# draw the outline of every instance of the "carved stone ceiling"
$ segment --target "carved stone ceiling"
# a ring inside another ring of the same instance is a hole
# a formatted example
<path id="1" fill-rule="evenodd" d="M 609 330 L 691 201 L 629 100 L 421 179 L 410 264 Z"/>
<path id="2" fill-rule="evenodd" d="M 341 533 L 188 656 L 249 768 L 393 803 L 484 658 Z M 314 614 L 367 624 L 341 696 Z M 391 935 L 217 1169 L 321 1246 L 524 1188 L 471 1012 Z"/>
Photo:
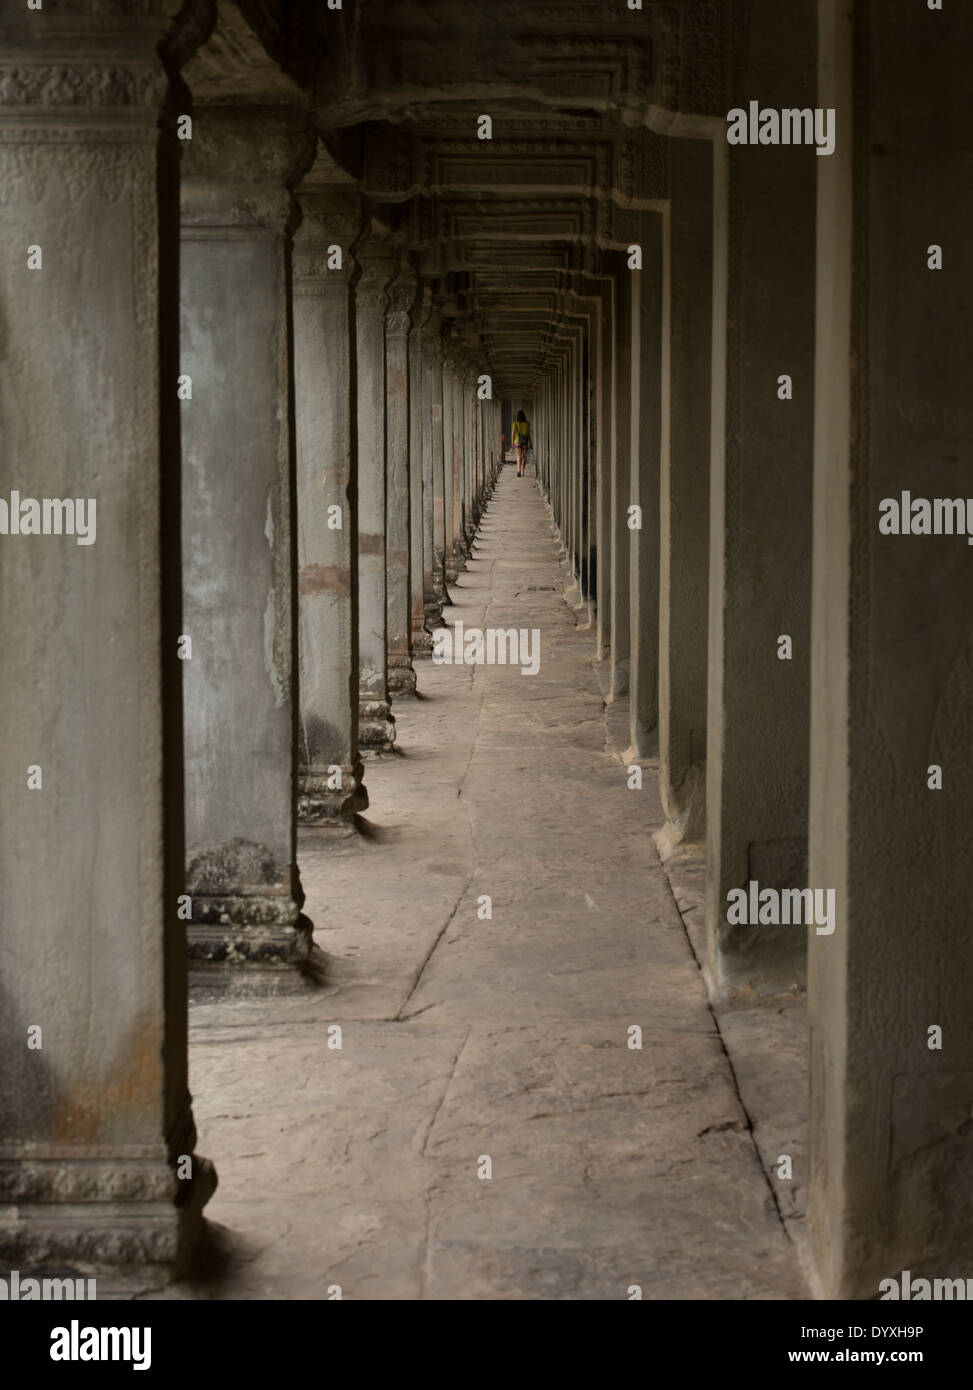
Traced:
<path id="1" fill-rule="evenodd" d="M 357 180 L 367 207 L 396 230 L 465 343 L 480 341 L 501 392 L 523 393 L 543 370 L 567 310 L 566 285 L 571 272 L 598 273 L 604 250 L 625 246 L 638 230 L 638 209 L 668 193 L 665 140 L 644 129 L 649 106 L 704 113 L 722 110 L 728 13 L 740 0 L 644 0 L 637 11 L 621 0 L 343 0 L 339 10 L 317 0 L 218 0 L 219 18 L 211 40 L 186 69 L 187 84 L 204 101 L 293 101 L 298 90 L 334 161 Z M 491 139 L 478 138 L 483 115 L 492 121 Z"/>

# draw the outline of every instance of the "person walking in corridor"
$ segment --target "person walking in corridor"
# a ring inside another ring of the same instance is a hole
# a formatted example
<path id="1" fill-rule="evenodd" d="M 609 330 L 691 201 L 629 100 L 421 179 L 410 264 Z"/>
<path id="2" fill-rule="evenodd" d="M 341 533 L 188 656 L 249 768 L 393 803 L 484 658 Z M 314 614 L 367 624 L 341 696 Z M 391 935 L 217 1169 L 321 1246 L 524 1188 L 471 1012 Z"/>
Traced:
<path id="1" fill-rule="evenodd" d="M 517 414 L 513 427 L 513 443 L 516 451 L 517 465 L 517 476 L 524 476 L 526 469 L 528 450 L 531 446 L 530 427 L 524 412 L 520 410 Z"/>

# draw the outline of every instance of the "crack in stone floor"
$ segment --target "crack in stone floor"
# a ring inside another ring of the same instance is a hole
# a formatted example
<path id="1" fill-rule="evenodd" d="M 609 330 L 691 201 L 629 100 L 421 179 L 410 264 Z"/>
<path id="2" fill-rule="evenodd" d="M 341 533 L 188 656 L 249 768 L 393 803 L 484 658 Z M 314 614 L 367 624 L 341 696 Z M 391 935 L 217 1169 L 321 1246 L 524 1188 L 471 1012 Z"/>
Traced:
<path id="1" fill-rule="evenodd" d="M 181 1285 L 167 1296 L 210 1298 L 326 1298 L 336 1284 L 346 1299 L 627 1299 L 634 1284 L 652 1299 L 802 1298 L 806 1294 L 793 1248 L 774 1207 L 696 964 L 651 837 L 663 818 L 651 777 L 635 792 L 612 753 L 590 636 L 565 600 L 547 509 L 533 481 L 506 467 L 483 520 L 472 560 L 452 589 L 448 623 L 540 629 L 542 662 L 535 677 L 508 666 L 418 665 L 421 697 L 395 706 L 400 752 L 366 764 L 373 835 L 323 843 L 303 835 L 298 856 L 316 941 L 328 959 L 327 984 L 313 995 L 196 1004 L 191 1009 L 191 1079 L 201 1152 L 215 1161 L 221 1182 L 206 1214 L 221 1232 L 228 1264 L 214 1281 Z M 341 1050 L 327 1046 L 332 1023 L 342 1028 Z M 642 1050 L 628 1047 L 632 1024 L 642 1028 Z M 482 894 L 491 897 L 492 918 L 477 917 Z M 488 1155 L 493 1177 L 476 1176 Z"/>

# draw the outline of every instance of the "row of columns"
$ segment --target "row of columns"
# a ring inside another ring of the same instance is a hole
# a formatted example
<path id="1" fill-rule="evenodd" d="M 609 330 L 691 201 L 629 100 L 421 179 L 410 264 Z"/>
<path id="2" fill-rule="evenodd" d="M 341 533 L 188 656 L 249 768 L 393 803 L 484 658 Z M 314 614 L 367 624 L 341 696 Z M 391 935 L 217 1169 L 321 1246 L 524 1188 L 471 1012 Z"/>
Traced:
<path id="1" fill-rule="evenodd" d="M 957 444 L 965 395 L 961 343 L 973 293 L 948 197 L 963 183 L 958 113 L 944 109 L 944 91 L 966 91 L 957 53 L 969 39 L 969 17 L 902 5 L 869 20 L 871 44 L 855 43 L 869 7 L 824 0 L 801 18 L 765 7 L 749 35 L 739 81 L 768 107 L 834 108 L 839 132 L 837 153 L 816 159 L 814 149 L 728 147 L 725 121 L 705 121 L 668 140 L 669 198 L 638 210 L 638 248 L 601 252 L 604 293 L 575 276 L 553 332 L 535 403 L 541 476 L 562 548 L 568 588 L 596 601 L 595 639 L 612 697 L 630 701 L 630 762 L 657 758 L 665 825 L 656 840 L 663 858 L 706 848 L 707 979 L 717 999 L 798 991 L 809 981 L 812 1131 L 810 1224 L 818 1289 L 831 1297 L 877 1297 L 880 1279 L 900 1271 L 960 1275 L 973 1233 L 963 1182 L 973 1090 L 969 905 L 973 874 L 966 844 L 973 785 L 965 728 L 973 689 L 969 617 L 973 578 L 962 537 L 893 537 L 879 532 L 879 502 L 905 493 L 966 497 L 968 464 Z M 735 921 L 728 895 L 751 886 L 833 891 L 834 919 L 803 927 Z M 951 237 L 951 273 L 937 272 L 926 245 Z M 910 89 L 913 121 L 894 93 Z"/>
<path id="2" fill-rule="evenodd" d="M 20 365 L 0 383 L 0 416 L 12 486 L 25 496 L 94 499 L 98 533 L 84 546 L 69 535 L 3 536 L 0 631 L 6 662 L 0 766 L 9 797 L 0 849 L 5 899 L 0 1012 L 0 1260 L 10 1265 L 179 1271 L 198 1237 L 200 1211 L 216 1181 L 211 1164 L 196 1155 L 186 1067 L 187 966 L 215 989 L 288 988 L 313 951 L 296 859 L 297 825 L 346 826 L 367 805 L 362 753 L 389 750 L 395 738 L 394 702 L 416 691 L 416 674 L 495 473 L 500 403 L 477 394 L 475 352 L 444 337 L 438 285 L 419 282 L 410 254 L 369 212 L 320 147 L 300 103 L 196 106 L 189 140 L 176 137 L 190 99 L 175 70 L 193 45 L 170 31 L 172 4 L 119 7 L 75 43 L 79 79 L 66 106 L 50 81 L 41 100 L 28 79 L 62 63 L 64 7 L 25 20 L 0 107 L 0 164 L 9 254 L 1 270 L 8 361 Z M 198 37 L 190 4 L 180 17 Z"/>

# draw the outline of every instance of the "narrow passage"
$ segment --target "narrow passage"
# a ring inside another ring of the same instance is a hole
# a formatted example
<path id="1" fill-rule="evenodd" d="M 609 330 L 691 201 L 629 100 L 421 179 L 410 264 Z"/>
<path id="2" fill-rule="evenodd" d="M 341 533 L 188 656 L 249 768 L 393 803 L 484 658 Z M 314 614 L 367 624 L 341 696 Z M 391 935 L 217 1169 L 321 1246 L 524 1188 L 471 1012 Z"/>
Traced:
<path id="1" fill-rule="evenodd" d="M 627 1299 L 632 1285 L 654 1300 L 804 1297 L 796 1260 L 757 1160 L 699 974 L 651 839 L 662 818 L 653 777 L 630 791 L 624 768 L 609 748 L 591 637 L 567 603 L 547 510 L 532 478 L 518 479 L 508 464 L 485 516 L 472 561 L 453 589 L 448 624 L 540 630 L 540 670 L 531 677 L 510 666 L 418 664 L 421 698 L 395 705 L 399 753 L 366 764 L 369 835 L 323 842 L 303 834 L 299 859 L 316 941 L 329 959 L 326 988 L 304 996 L 196 1005 L 191 1011 L 191 1080 L 201 1153 L 214 1158 L 221 1182 L 206 1214 L 228 1233 L 229 1266 L 211 1296 L 322 1298 L 337 1284 L 343 1297 L 387 1299 Z M 641 1050 L 628 1046 L 633 1026 L 641 1029 Z M 486 895 L 493 917 L 477 916 Z"/>

